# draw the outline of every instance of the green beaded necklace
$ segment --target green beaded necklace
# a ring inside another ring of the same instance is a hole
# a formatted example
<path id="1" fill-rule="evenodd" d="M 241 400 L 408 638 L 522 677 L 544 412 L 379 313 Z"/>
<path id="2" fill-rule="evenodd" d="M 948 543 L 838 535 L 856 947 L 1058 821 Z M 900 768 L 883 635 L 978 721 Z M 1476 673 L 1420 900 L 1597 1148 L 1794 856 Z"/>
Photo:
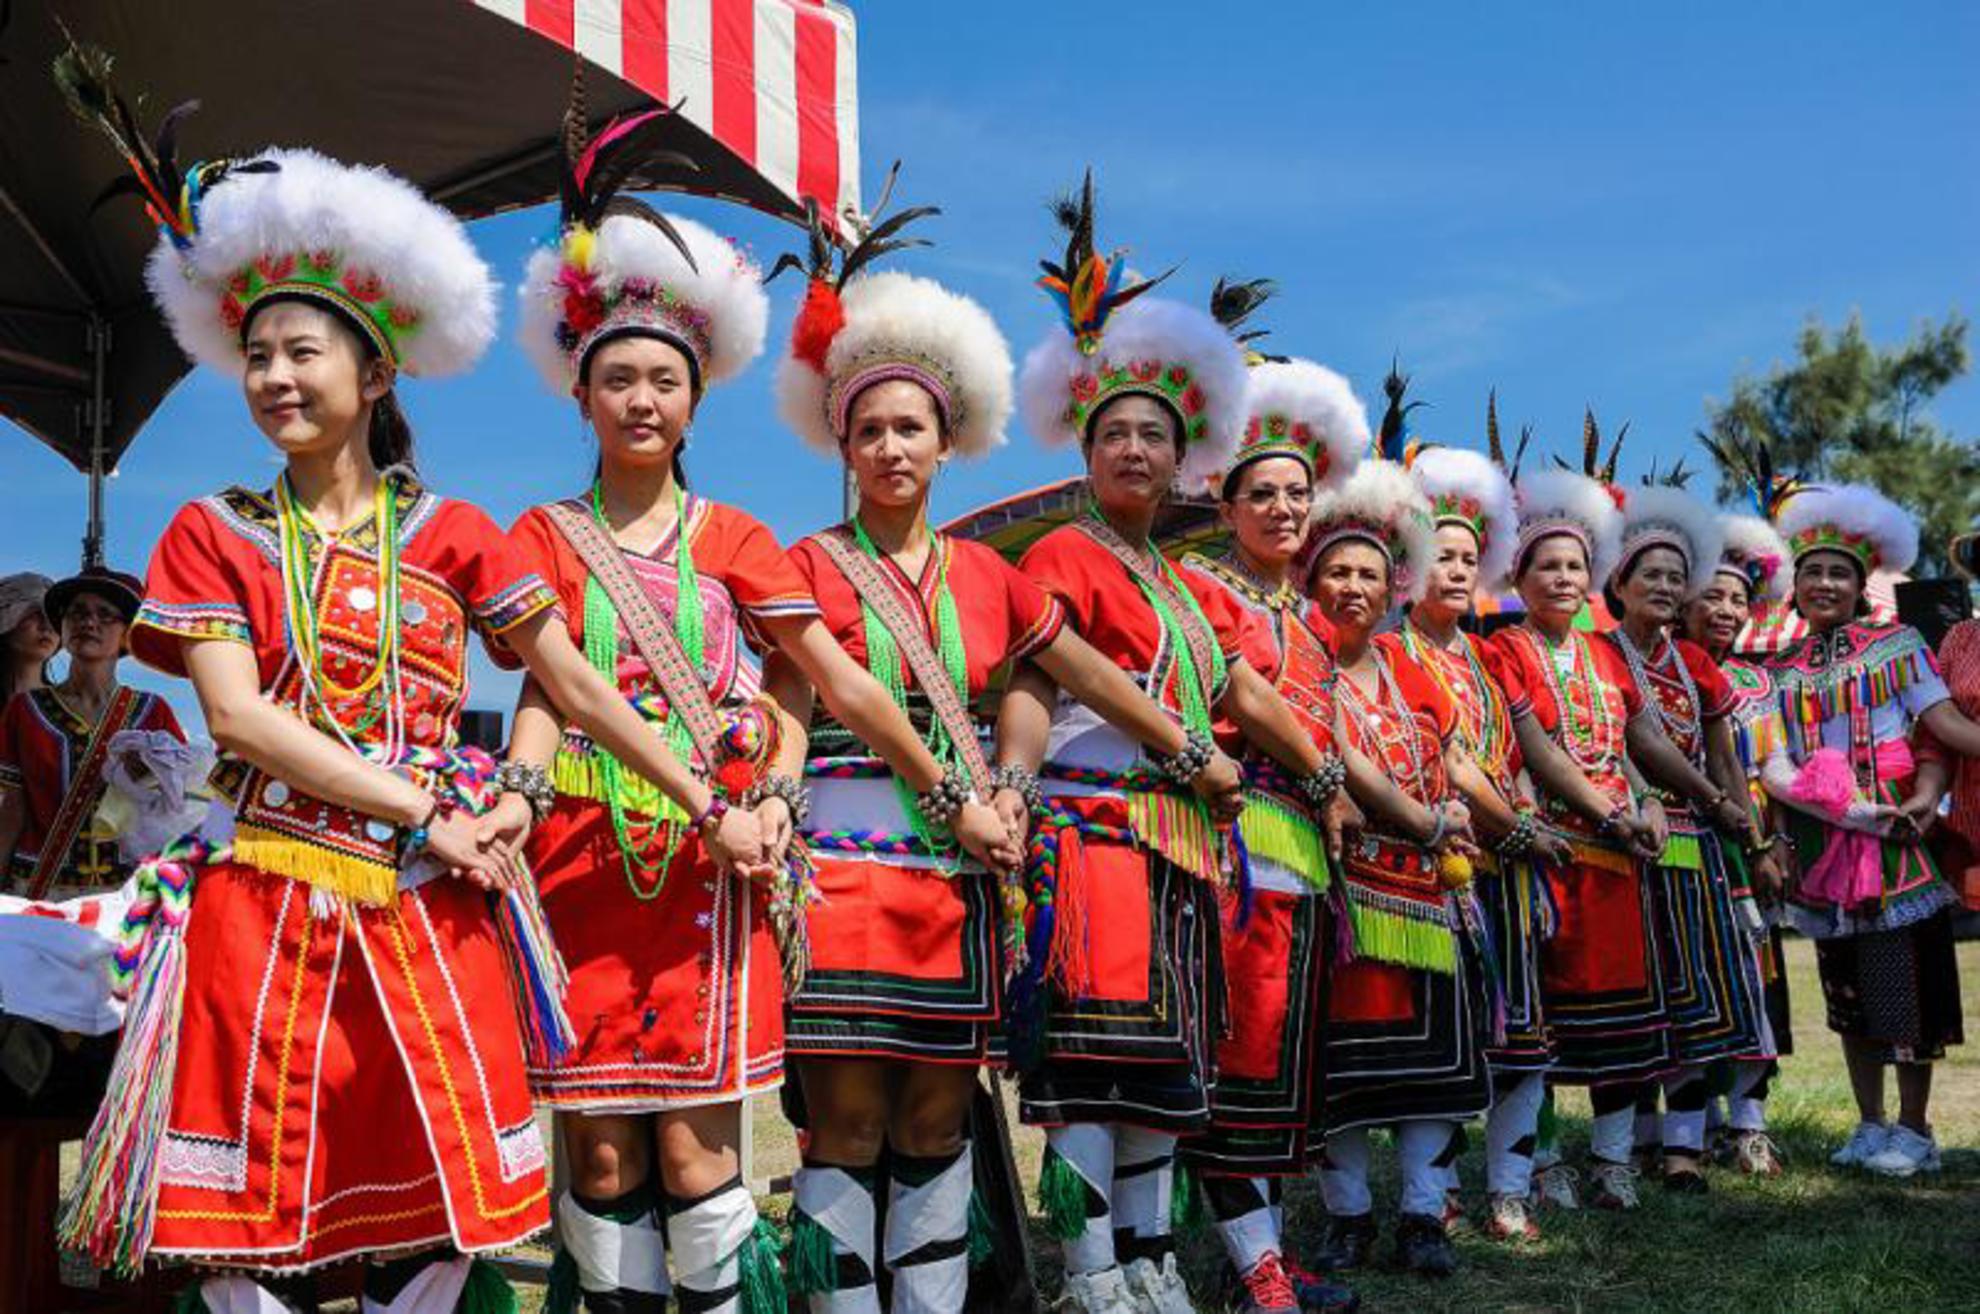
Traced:
<path id="1" fill-rule="evenodd" d="M 669 798 L 662 794 L 651 826 L 643 836 L 636 836 L 627 816 L 628 781 L 625 766 L 601 744 L 594 744 L 606 805 L 631 891 L 641 900 L 655 899 L 663 889 L 666 871 L 682 843 L 686 814 Z M 703 605 L 692 555 L 685 494 L 677 485 L 674 489 L 677 587 L 674 620 L 675 638 L 698 671 L 704 662 L 705 633 Z M 616 688 L 619 653 L 619 613 L 603 586 L 594 575 L 586 580 L 583 625 L 584 651 L 589 664 Z M 662 732 L 670 750 L 683 762 L 694 761 L 694 744 L 683 717 L 670 705 Z M 609 539 L 612 532 L 603 512 L 601 483 L 595 482 L 589 497 L 592 516 Z M 655 836 L 664 828 L 667 840 L 657 859 L 650 856 Z"/>
<path id="2" fill-rule="evenodd" d="M 967 657 L 957 608 L 947 575 L 948 558 L 939 539 L 931 537 L 931 552 L 937 554 L 934 614 L 937 647 L 946 671 L 959 696 L 968 704 Z M 904 712 L 907 707 L 904 668 L 896 640 L 865 598 L 860 599 L 868 669 Z M 895 789 L 916 836 L 934 853 L 953 849 L 953 838 L 939 834 L 921 812 L 915 792 L 897 775 L 893 776 Z M 952 740 L 944 723 L 932 717 L 928 745 L 931 754 L 945 768 L 957 764 L 961 750 Z M 857 516 L 851 522 L 857 547 L 870 558 L 880 561 L 881 555 Z"/>

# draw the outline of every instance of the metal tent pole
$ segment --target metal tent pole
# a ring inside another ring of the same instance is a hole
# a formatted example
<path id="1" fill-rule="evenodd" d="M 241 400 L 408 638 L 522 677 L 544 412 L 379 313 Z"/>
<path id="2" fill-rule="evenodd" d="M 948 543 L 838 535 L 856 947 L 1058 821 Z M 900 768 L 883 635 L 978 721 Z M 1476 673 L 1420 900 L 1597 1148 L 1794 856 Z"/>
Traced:
<path id="1" fill-rule="evenodd" d="M 86 343 L 91 355 L 91 397 L 83 417 L 90 433 L 88 520 L 83 545 L 83 564 L 85 568 L 100 566 L 103 562 L 105 533 L 104 516 L 105 450 L 109 418 L 109 402 L 107 396 L 107 363 L 110 346 L 110 325 L 101 315 L 92 313 L 86 329 Z"/>

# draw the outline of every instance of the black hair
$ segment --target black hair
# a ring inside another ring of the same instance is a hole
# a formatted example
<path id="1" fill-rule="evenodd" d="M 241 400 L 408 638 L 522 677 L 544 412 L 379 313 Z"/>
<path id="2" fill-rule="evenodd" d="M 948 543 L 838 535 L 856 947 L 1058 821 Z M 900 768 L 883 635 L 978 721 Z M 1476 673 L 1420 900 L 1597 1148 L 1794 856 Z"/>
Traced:
<path id="1" fill-rule="evenodd" d="M 700 366 L 693 352 L 678 339 L 646 328 L 629 327 L 603 335 L 588 346 L 578 365 L 578 384 L 588 387 L 590 366 L 597 351 L 608 343 L 635 336 L 648 337 L 675 348 L 687 363 L 691 392 L 690 415 L 697 409 L 703 393 Z M 682 457 L 689 442 L 684 432 L 671 455 L 672 474 L 677 485 L 684 490 L 690 486 Z M 602 479 L 602 453 L 594 462 L 593 483 Z"/>
<path id="2" fill-rule="evenodd" d="M 381 472 L 393 466 L 416 470 L 413 430 L 398 402 L 395 389 L 389 389 L 372 405 L 367 438 L 368 453 L 374 468 Z M 338 326 L 356 341 L 361 369 L 383 357 L 373 332 L 356 323 L 350 312 L 327 300 L 298 293 L 281 293 L 259 301 L 240 326 L 243 344 L 254 318 L 264 308 L 282 302 L 295 302 L 326 312 Z"/>

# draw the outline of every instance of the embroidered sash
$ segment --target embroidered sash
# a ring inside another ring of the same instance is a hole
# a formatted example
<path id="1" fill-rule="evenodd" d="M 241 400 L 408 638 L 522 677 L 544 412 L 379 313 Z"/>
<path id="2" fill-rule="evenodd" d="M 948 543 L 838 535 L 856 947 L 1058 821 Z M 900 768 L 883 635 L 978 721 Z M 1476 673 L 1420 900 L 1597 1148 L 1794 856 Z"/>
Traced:
<path id="1" fill-rule="evenodd" d="M 68 861 L 75 842 L 102 797 L 106 784 L 102 771 L 111 739 L 126 727 L 138 702 L 137 690 L 120 685 L 92 733 L 82 757 L 76 764 L 67 790 L 56 813 L 27 883 L 26 898 L 43 899 Z"/>
<path id="2" fill-rule="evenodd" d="M 1220 653 L 1215 639 L 1193 598 L 1186 595 L 1170 570 L 1152 568 L 1109 524 L 1095 516 L 1074 521 L 1078 529 L 1113 555 L 1137 583 L 1161 599 L 1175 618 L 1194 663 L 1201 685 L 1202 702 L 1207 709 L 1215 703 L 1212 673 Z M 1160 563 L 1159 552 L 1151 548 L 1150 554 Z M 1150 695 L 1159 697 L 1159 689 L 1152 689 Z"/>
<path id="3" fill-rule="evenodd" d="M 847 526 L 841 525 L 818 533 L 812 537 L 894 639 L 919 688 L 956 749 L 960 765 L 979 798 L 989 798 L 989 769 L 967 706 L 921 624 L 902 602 L 896 589 L 887 582 L 878 563 L 859 548 Z"/>

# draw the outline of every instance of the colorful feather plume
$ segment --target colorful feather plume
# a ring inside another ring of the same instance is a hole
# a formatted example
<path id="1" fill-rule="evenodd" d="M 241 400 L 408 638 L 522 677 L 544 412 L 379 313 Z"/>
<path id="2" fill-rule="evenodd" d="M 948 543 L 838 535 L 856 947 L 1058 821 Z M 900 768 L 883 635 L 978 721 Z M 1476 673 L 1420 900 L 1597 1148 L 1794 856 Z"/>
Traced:
<path id="1" fill-rule="evenodd" d="M 183 170 L 178 163 L 177 137 L 182 123 L 200 107 L 197 99 L 176 104 L 163 118 L 153 138 L 147 140 L 129 103 L 114 89 L 111 79 L 115 57 L 100 48 L 78 44 L 71 36 L 69 46 L 53 61 L 53 78 L 77 118 L 103 131 L 123 158 L 130 173 L 112 183 L 92 203 L 91 212 L 117 197 L 128 196 L 139 198 L 147 214 L 182 251 L 189 246 L 196 229 L 199 197 L 229 172 L 273 172 L 279 166 L 268 160 L 198 162 Z"/>
<path id="2" fill-rule="evenodd" d="M 1778 473 L 1775 469 L 1770 448 L 1764 438 L 1756 436 L 1746 443 L 1733 436 L 1721 442 L 1700 431 L 1697 436 L 1729 480 L 1744 487 L 1749 502 L 1756 514 L 1765 520 L 1776 521 L 1786 501 L 1809 485 L 1801 476 Z"/>
<path id="3" fill-rule="evenodd" d="M 1426 403 L 1405 399 L 1410 377 L 1400 374 L 1399 361 L 1393 360 L 1383 385 L 1387 406 L 1377 434 L 1377 455 L 1405 466 L 1412 460 L 1419 445 L 1411 440 L 1408 419 L 1410 413 Z"/>
<path id="4" fill-rule="evenodd" d="M 583 258 L 592 237 L 606 218 L 617 215 L 633 216 L 654 226 L 677 249 L 692 270 L 697 267 L 689 245 L 671 221 L 662 212 L 625 192 L 634 185 L 652 185 L 663 169 L 698 170 L 697 162 L 680 152 L 661 148 L 670 120 L 680 105 L 664 105 L 615 117 L 592 135 L 589 129 L 583 79 L 583 60 L 575 64 L 563 125 L 560 176 L 560 204 L 566 251 L 572 265 L 583 271 L 590 263 Z"/>
<path id="5" fill-rule="evenodd" d="M 1089 167 L 1079 193 L 1058 198 L 1051 206 L 1055 218 L 1068 234 L 1063 263 L 1039 262 L 1044 274 L 1036 282 L 1053 301 L 1083 355 L 1094 354 L 1109 317 L 1120 308 L 1161 283 L 1173 273 L 1173 268 L 1151 280 L 1128 283 L 1125 251 L 1102 256 L 1094 244 L 1095 220 L 1093 178 Z"/>

